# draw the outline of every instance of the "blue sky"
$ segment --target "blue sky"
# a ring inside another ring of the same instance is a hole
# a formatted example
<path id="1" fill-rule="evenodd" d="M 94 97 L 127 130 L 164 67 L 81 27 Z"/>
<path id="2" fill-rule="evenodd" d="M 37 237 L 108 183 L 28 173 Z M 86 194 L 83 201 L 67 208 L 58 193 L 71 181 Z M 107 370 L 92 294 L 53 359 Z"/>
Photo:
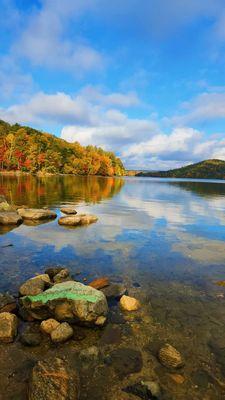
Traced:
<path id="1" fill-rule="evenodd" d="M 12 123 L 17 122 L 51 132 L 69 141 L 78 141 L 83 145 L 92 144 L 114 151 L 121 157 L 127 168 L 166 169 L 210 158 L 225 158 L 225 0 L 114 0 L 111 5 L 107 0 L 32 0 L 0 0 L 1 11 L 0 20 L 0 118 Z"/>

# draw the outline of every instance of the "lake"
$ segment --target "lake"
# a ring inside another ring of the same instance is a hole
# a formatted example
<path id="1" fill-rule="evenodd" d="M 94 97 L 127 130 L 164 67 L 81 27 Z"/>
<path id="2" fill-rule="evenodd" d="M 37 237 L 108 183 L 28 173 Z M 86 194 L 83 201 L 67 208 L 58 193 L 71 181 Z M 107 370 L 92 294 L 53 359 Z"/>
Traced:
<path id="1" fill-rule="evenodd" d="M 24 224 L 12 230 L 0 229 L 0 291 L 17 292 L 19 286 L 23 281 L 53 265 L 67 266 L 74 275 L 78 274 L 80 281 L 90 281 L 97 277 L 108 276 L 112 282 L 121 282 L 125 284 L 129 293 L 140 299 L 142 306 L 140 314 L 128 316 L 127 322 L 130 332 L 123 331 L 121 344 L 138 346 L 143 355 L 143 366 L 142 375 L 150 374 L 151 378 L 158 379 L 162 387 L 165 399 L 199 399 L 212 400 L 225 398 L 225 304 L 225 181 L 209 181 L 139 178 L 115 178 L 56 176 L 41 178 L 30 176 L 6 176 L 0 175 L 0 194 L 4 194 L 15 205 L 39 208 L 47 206 L 61 215 L 59 208 L 63 205 L 73 205 L 79 213 L 91 213 L 98 216 L 99 221 L 89 226 L 70 229 L 58 225 L 57 220 L 42 224 Z M 180 350 L 185 360 L 185 365 L 182 370 L 171 373 L 159 364 L 155 353 L 158 343 L 168 342 Z M 87 393 L 92 393 L 92 399 L 106 399 L 98 389 L 99 385 L 93 381 L 84 391 L 83 398 L 89 398 Z M 184 376 L 184 382 L 178 384 L 179 378 L 173 375 Z M 96 337 L 86 339 L 93 344 Z"/>

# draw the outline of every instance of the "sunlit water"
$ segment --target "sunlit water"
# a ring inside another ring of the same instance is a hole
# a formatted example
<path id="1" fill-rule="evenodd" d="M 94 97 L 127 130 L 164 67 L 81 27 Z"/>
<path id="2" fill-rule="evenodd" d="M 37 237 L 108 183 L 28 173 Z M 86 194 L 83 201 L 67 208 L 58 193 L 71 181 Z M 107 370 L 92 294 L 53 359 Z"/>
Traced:
<path id="1" fill-rule="evenodd" d="M 58 225 L 57 220 L 40 225 L 24 224 L 10 231 L 0 229 L 0 290 L 16 292 L 20 283 L 36 273 L 42 272 L 47 266 L 56 265 L 67 266 L 74 273 L 81 272 L 80 279 L 86 278 L 88 282 L 98 276 L 107 275 L 114 281 L 122 281 L 139 293 L 143 303 L 150 303 L 152 317 L 158 328 L 154 333 L 162 339 L 171 341 L 181 349 L 188 360 L 186 372 L 189 382 L 177 391 L 177 399 L 188 399 L 184 393 L 194 394 L 196 399 L 207 399 L 222 399 L 221 385 L 214 379 L 225 380 L 225 288 L 216 283 L 225 279 L 225 182 L 207 181 L 169 180 L 145 178 L 111 178 L 59 176 L 46 178 L 0 176 L 0 192 L 6 195 L 8 200 L 18 206 L 39 207 L 47 206 L 61 214 L 59 209 L 63 205 L 73 205 L 79 213 L 94 213 L 100 220 L 95 224 L 85 227 L 70 229 Z"/>

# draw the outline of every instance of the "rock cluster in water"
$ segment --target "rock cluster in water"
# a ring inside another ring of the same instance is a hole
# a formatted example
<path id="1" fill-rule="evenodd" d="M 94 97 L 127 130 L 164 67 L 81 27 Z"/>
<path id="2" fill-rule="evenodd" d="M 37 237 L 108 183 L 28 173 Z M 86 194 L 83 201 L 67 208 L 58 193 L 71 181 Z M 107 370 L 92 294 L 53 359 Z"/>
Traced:
<path id="1" fill-rule="evenodd" d="M 24 220 L 28 222 L 31 221 L 35 222 L 42 221 L 54 220 L 57 216 L 55 212 L 46 208 L 41 209 L 23 208 L 19 208 L 17 209 L 8 203 L 4 196 L 0 196 L 0 225 L 9 226 L 16 226 L 22 224 Z M 93 215 L 82 214 L 78 215 L 76 210 L 70 207 L 63 207 L 60 211 L 67 215 L 58 219 L 59 225 L 70 226 L 77 226 L 88 225 L 92 223 L 97 222 L 98 218 Z"/>

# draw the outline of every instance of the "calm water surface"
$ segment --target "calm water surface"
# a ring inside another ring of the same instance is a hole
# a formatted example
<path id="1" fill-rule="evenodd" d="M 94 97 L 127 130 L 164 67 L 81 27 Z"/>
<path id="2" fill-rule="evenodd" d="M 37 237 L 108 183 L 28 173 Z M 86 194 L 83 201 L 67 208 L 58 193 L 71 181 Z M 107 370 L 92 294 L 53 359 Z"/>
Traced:
<path id="1" fill-rule="evenodd" d="M 143 307 L 148 306 L 145 317 L 151 316 L 154 328 L 149 336 L 148 324 L 144 325 L 144 316 L 141 322 L 145 350 L 150 352 L 153 345 L 158 339 L 171 342 L 181 350 L 186 360 L 186 383 L 171 388 L 167 372 L 159 371 L 162 382 L 170 393 L 173 399 L 224 399 L 225 372 L 225 287 L 218 285 L 218 281 L 225 281 L 225 183 L 209 181 L 168 180 L 145 178 L 111 178 L 59 176 L 46 178 L 0 176 L 0 192 L 16 205 L 24 205 L 30 207 L 41 207 L 46 206 L 60 213 L 59 208 L 63 205 L 74 205 L 78 212 L 96 214 L 99 218 L 98 223 L 85 227 L 67 229 L 57 224 L 57 220 L 40 225 L 24 224 L 10 231 L 0 229 L 0 291 L 9 290 L 16 293 L 18 285 L 26 279 L 52 265 L 65 265 L 74 273 L 81 272 L 80 279 L 87 278 L 88 281 L 98 276 L 107 275 L 114 281 L 122 281 L 141 299 Z M 156 371 L 160 366 L 156 363 Z"/>

